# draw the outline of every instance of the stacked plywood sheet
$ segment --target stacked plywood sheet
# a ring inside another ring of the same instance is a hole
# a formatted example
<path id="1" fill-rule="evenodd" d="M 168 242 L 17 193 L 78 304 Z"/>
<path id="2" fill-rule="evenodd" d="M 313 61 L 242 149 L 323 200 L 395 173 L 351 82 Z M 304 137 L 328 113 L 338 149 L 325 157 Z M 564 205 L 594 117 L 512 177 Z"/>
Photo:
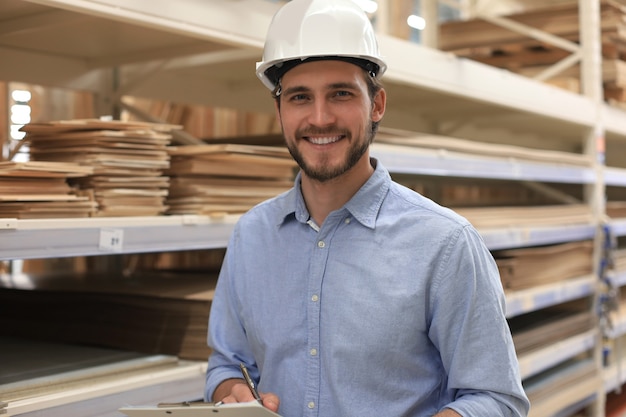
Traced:
<path id="1" fill-rule="evenodd" d="M 480 156 L 486 158 L 504 158 L 508 161 L 513 159 L 519 162 L 552 164 L 557 165 L 586 167 L 591 166 L 591 160 L 585 155 L 561 151 L 532 149 L 516 146 L 491 144 L 437 135 L 428 135 L 392 129 L 382 129 L 376 141 L 385 145 L 385 149 L 393 149 L 397 154 L 408 148 L 427 151 L 437 150 L 443 153 L 453 153 L 458 156 Z M 593 222 L 593 216 L 589 205 L 575 203 L 575 198 L 568 199 L 572 203 L 562 204 L 560 199 L 547 201 L 541 204 L 533 204 L 533 201 L 522 202 L 518 205 L 498 205 L 484 199 L 462 201 L 458 198 L 453 202 L 444 201 L 443 204 L 450 207 L 469 220 L 476 228 L 489 228 L 562 225 L 581 224 L 589 224 Z M 477 204 L 483 204 L 478 207 L 469 207 Z M 440 192 L 439 197 L 444 196 L 444 192 Z M 440 188 L 445 191 L 446 186 Z"/>
<path id="2" fill-rule="evenodd" d="M 560 165 L 591 166 L 592 163 L 588 156 L 578 153 L 549 150 L 532 149 L 520 146 L 481 142 L 440 135 L 426 134 L 382 127 L 376 137 L 376 143 L 404 146 L 419 149 L 439 150 L 443 152 L 454 152 L 459 154 L 472 155 L 487 157 L 512 159 L 522 162 L 534 162 Z"/>
<path id="3" fill-rule="evenodd" d="M 559 205 L 530 206 L 508 207 L 486 207 L 454 208 L 455 211 L 466 218 L 476 227 L 480 229 L 513 227 L 544 226 L 591 224 L 593 221 L 593 215 L 589 206 L 582 204 L 563 204 Z"/>
<path id="4" fill-rule="evenodd" d="M 507 290 L 517 290 L 583 276 L 591 274 L 593 270 L 593 241 L 578 241 L 560 244 L 528 248 L 521 248 L 497 251 L 493 254 L 498 266 L 503 286 Z"/>
<path id="5" fill-rule="evenodd" d="M 31 159 L 38 161 L 70 162 L 91 167 L 94 174 L 71 182 L 86 196 L 98 203 L 94 216 L 114 216 L 157 215 L 166 212 L 165 201 L 170 180 L 163 173 L 169 166 L 169 157 L 167 147 L 171 141 L 171 132 L 179 126 L 147 123 L 92 120 L 71 120 L 46 123 L 37 123 L 26 125 L 21 129 L 26 132 L 25 141 L 29 142 Z"/>
<path id="6" fill-rule="evenodd" d="M 523 355 L 554 344 L 567 338 L 584 333 L 592 329 L 594 325 L 594 318 L 592 314 L 589 310 L 571 309 L 560 306 L 556 306 L 532 313 L 510 320 L 510 325 L 516 350 L 519 355 Z"/>
<path id="7" fill-rule="evenodd" d="M 626 248 L 621 248 L 623 249 L 618 249 L 613 252 L 613 256 L 614 268 L 617 271 L 622 272 L 626 272 Z"/>
<path id="8" fill-rule="evenodd" d="M 0 218 L 21 218 L 80 217 L 89 217 L 95 209 L 95 204 L 87 198 L 78 196 L 75 191 L 68 183 L 68 179 L 75 179 L 89 175 L 93 172 L 92 168 L 73 163 L 55 162 L 18 162 L 6 161 L 0 163 Z"/>
<path id="9" fill-rule="evenodd" d="M 608 216 L 612 218 L 626 218 L 626 201 L 610 201 L 606 203 L 606 211 Z"/>
<path id="10" fill-rule="evenodd" d="M 206 345 L 207 323 L 216 280 L 216 275 L 200 274 L 160 274 L 154 273 L 129 277 L 109 275 L 51 276 L 38 277 L 22 275 L 0 280 L 0 304 L 7 313 L 0 316 L 0 326 L 3 334 L 18 337 L 35 337 L 41 340 L 84 344 L 129 350 L 137 352 L 167 354 L 189 359 L 206 360 L 209 350 Z"/>
<path id="11" fill-rule="evenodd" d="M 444 22 L 440 27 L 440 49 L 453 52 L 457 55 L 533 77 L 551 65 L 568 56 L 569 52 L 478 18 L 465 21 Z M 626 102 L 626 36 L 623 29 L 626 18 L 626 6 L 613 0 L 601 0 L 600 5 L 600 27 L 602 44 L 604 89 L 606 98 L 619 103 Z M 550 5 L 506 16 L 514 21 L 576 43 L 580 42 L 579 33 L 578 2 L 569 2 L 561 4 Z M 547 81 L 559 86 L 578 91 L 580 87 L 580 70 L 578 65 Z"/>
<path id="12" fill-rule="evenodd" d="M 256 204 L 287 190 L 293 185 L 295 164 L 285 147 L 238 144 L 209 144 L 176 147 L 170 147 L 171 166 L 168 172 L 171 178 L 170 190 L 167 202 L 170 214 L 194 214 L 241 213 L 246 211 Z"/>
<path id="13" fill-rule="evenodd" d="M 188 399 L 188 395 L 181 398 L 181 391 L 188 390 L 190 381 L 201 390 L 203 377 L 202 366 L 198 363 L 179 359 L 169 355 L 150 355 L 127 351 L 93 346 L 44 342 L 33 338 L 16 338 L 0 336 L 0 356 L 2 360 L 0 371 L 0 407 L 11 415 L 28 415 L 99 416 L 117 416 L 120 405 L 129 401 L 147 403 Z M 176 384 L 182 384 L 185 388 L 179 391 Z"/>

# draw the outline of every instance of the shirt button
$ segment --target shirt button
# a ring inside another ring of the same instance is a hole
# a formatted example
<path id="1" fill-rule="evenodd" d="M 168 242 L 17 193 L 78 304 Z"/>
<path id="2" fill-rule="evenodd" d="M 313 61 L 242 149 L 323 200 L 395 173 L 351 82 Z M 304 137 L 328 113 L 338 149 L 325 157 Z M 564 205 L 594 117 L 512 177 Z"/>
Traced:
<path id="1" fill-rule="evenodd" d="M 319 300 L 319 296 L 317 295 L 313 295 L 311 298 L 311 299 L 313 302 L 317 302 Z"/>
<path id="2" fill-rule="evenodd" d="M 325 242 L 323 241 L 318 241 L 318 247 L 320 248 L 324 248 L 325 246 Z"/>
<path id="3" fill-rule="evenodd" d="M 316 356 L 317 354 L 317 349 L 313 348 L 310 351 L 310 355 L 312 356 Z"/>
<path id="4" fill-rule="evenodd" d="M 344 221 L 345 224 L 350 224 L 351 220 L 350 218 L 346 218 Z"/>
<path id="5" fill-rule="evenodd" d="M 307 405 L 309 409 L 311 409 L 315 408 L 315 403 L 313 402 L 309 402 Z"/>

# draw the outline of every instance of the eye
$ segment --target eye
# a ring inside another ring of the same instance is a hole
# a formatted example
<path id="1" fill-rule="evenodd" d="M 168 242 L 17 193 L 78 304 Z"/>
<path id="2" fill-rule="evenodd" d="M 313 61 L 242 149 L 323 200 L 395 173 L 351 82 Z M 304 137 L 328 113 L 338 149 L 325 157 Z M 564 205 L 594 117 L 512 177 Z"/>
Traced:
<path id="1" fill-rule="evenodd" d="M 309 99 L 308 95 L 304 94 L 295 94 L 289 97 L 289 101 L 294 102 L 301 102 L 305 101 Z"/>
<path id="2" fill-rule="evenodd" d="M 334 92 L 334 97 L 341 99 L 349 98 L 353 96 L 352 92 L 345 90 L 338 90 Z"/>

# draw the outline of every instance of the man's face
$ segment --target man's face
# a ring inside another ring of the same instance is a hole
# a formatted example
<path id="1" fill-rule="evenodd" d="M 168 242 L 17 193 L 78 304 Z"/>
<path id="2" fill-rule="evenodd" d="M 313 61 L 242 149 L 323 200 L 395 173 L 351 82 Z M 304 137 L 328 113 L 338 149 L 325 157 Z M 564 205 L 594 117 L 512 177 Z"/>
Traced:
<path id="1" fill-rule="evenodd" d="M 276 108 L 288 149 L 307 177 L 323 182 L 336 178 L 353 168 L 359 162 L 369 164 L 368 148 L 373 139 L 372 122 L 380 121 L 384 113 L 385 103 L 385 93 L 382 89 L 372 101 L 369 96 L 364 70 L 354 64 L 335 60 L 325 60 L 300 64 L 286 73 L 281 80 L 282 92 L 280 96 L 280 106 Z"/>

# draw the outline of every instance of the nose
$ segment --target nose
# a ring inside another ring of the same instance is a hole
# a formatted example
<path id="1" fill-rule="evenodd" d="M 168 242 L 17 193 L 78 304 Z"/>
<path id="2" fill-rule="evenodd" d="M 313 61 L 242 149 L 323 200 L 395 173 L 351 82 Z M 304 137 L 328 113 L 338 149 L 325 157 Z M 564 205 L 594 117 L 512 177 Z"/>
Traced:
<path id="1" fill-rule="evenodd" d="M 321 127 L 330 125 L 335 123 L 336 117 L 333 110 L 331 105 L 327 101 L 323 100 L 315 100 L 312 106 L 310 107 L 309 122 L 312 125 Z"/>

